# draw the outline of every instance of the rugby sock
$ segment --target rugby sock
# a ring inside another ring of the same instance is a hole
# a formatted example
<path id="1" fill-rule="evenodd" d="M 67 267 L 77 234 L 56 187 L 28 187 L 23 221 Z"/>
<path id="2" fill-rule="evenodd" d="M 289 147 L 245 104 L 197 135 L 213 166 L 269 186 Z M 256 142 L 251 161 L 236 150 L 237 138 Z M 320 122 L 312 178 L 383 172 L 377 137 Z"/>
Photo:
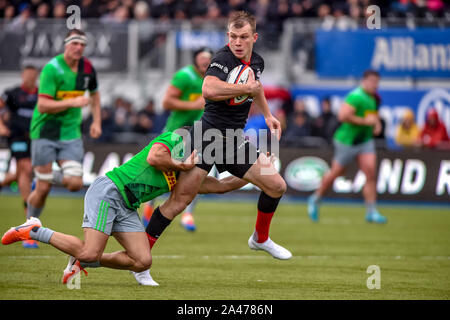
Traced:
<path id="1" fill-rule="evenodd" d="M 84 262 L 80 261 L 80 266 L 83 268 L 97 268 L 101 267 L 100 261 L 90 262 Z"/>
<path id="2" fill-rule="evenodd" d="M 263 192 L 261 192 L 258 202 L 257 206 L 258 210 L 257 218 L 255 227 L 254 240 L 259 243 L 265 242 L 269 236 L 269 230 L 271 221 L 275 211 L 281 198 L 281 197 L 277 198 L 273 198 L 269 196 Z"/>
<path id="3" fill-rule="evenodd" d="M 373 203 L 366 203 L 366 211 L 369 215 L 370 214 L 376 211 L 376 206 L 375 202 L 371 202 Z"/>
<path id="4" fill-rule="evenodd" d="M 320 196 L 315 193 L 314 193 L 310 196 L 310 200 L 316 204 L 320 202 L 321 198 Z"/>
<path id="5" fill-rule="evenodd" d="M 160 210 L 159 205 L 154 211 L 147 227 L 146 228 L 146 233 L 147 233 L 151 248 L 152 248 L 154 244 L 163 232 L 171 222 L 172 220 L 169 219 L 163 216 Z"/>
<path id="6" fill-rule="evenodd" d="M 36 226 L 31 229 L 29 234 L 32 239 L 35 240 L 48 244 L 54 232 L 53 230 L 44 227 L 40 227 Z"/>
<path id="7" fill-rule="evenodd" d="M 39 218 L 42 212 L 44 207 L 38 208 L 34 207 L 32 204 L 28 203 L 27 210 L 27 219 L 34 217 Z"/>

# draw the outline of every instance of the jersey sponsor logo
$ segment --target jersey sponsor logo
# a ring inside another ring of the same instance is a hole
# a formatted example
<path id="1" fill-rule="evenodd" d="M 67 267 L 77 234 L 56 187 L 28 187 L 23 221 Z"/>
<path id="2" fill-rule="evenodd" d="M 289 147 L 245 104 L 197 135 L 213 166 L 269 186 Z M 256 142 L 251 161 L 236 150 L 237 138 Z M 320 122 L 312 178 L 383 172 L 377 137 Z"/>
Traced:
<path id="1" fill-rule="evenodd" d="M 210 66 L 210 68 L 216 67 L 221 70 L 225 73 L 228 73 L 229 70 L 228 69 L 225 65 L 225 67 L 222 65 L 216 62 L 213 62 Z"/>
<path id="2" fill-rule="evenodd" d="M 76 90 L 72 91 L 57 91 L 56 95 L 56 99 L 59 100 L 64 100 L 79 97 L 77 96 L 82 96 L 84 95 L 84 91 L 79 90 Z"/>
<path id="3" fill-rule="evenodd" d="M 176 176 L 175 171 L 172 171 L 168 172 L 162 172 L 164 176 L 169 187 L 170 192 L 176 184 Z"/>

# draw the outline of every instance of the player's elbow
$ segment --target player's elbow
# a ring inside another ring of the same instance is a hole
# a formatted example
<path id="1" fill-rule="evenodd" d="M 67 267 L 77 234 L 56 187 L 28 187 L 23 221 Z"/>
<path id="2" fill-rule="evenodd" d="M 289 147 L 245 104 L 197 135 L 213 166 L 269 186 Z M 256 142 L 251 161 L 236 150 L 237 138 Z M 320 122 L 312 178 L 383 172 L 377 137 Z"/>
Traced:
<path id="1" fill-rule="evenodd" d="M 172 108 L 172 104 L 170 103 L 169 99 L 164 99 L 162 102 L 162 106 L 164 110 L 169 111 L 170 111 L 174 108 Z"/>
<path id="2" fill-rule="evenodd" d="M 340 113 L 342 112 L 338 113 L 337 117 L 339 122 L 347 122 L 347 118 L 348 118 L 346 113 Z"/>
<path id="3" fill-rule="evenodd" d="M 203 86 L 202 90 L 202 94 L 204 99 L 213 100 L 214 100 L 215 92 L 211 89 L 207 87 Z"/>
<path id="4" fill-rule="evenodd" d="M 147 156 L 147 161 L 149 165 L 155 168 L 157 168 L 159 166 L 159 162 L 156 157 L 152 156 L 149 154 L 148 158 Z"/>
<path id="5" fill-rule="evenodd" d="M 41 113 L 47 113 L 48 111 L 48 110 L 45 105 L 46 104 L 41 103 L 43 102 L 38 101 L 37 106 L 38 111 Z"/>

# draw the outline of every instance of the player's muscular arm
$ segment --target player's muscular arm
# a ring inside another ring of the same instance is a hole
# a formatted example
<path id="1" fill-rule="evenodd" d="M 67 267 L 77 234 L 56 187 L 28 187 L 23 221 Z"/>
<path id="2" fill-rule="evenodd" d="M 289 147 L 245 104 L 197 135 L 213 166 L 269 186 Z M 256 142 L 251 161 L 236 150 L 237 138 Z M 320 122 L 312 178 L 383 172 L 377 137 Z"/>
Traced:
<path id="1" fill-rule="evenodd" d="M 281 137 L 282 130 L 280 122 L 271 114 L 267 101 L 265 97 L 263 89 L 261 85 L 261 89 L 254 97 L 254 101 L 261 111 L 265 119 L 265 121 L 272 134 L 273 134 L 277 137 L 278 141 Z"/>
<path id="2" fill-rule="evenodd" d="M 379 120 L 377 115 L 375 114 L 371 114 L 363 118 L 355 115 L 356 111 L 354 107 L 347 103 L 343 103 L 343 104 L 338 113 L 338 120 L 341 122 L 346 122 L 357 125 L 371 126 L 375 126 Z"/>
<path id="3" fill-rule="evenodd" d="M 212 193 L 216 193 L 220 194 L 232 191 L 240 188 L 246 185 L 248 182 L 242 179 L 232 176 L 227 177 L 220 180 L 210 176 L 207 176 L 204 180 L 200 188 L 198 193 L 203 194 Z"/>
<path id="4" fill-rule="evenodd" d="M 169 111 L 174 110 L 200 110 L 204 108 L 205 101 L 204 101 L 203 97 L 200 97 L 194 101 L 186 101 L 180 100 L 181 94 L 182 96 L 182 91 L 171 84 L 166 91 L 163 100 L 162 104 L 164 109 Z"/>
<path id="5" fill-rule="evenodd" d="M 203 83 L 202 90 L 203 97 L 210 100 L 215 101 L 220 101 L 233 98 L 239 96 L 244 95 L 248 95 L 253 96 L 257 94 L 258 90 L 260 90 L 260 86 L 259 82 L 250 82 L 246 84 L 231 84 L 221 80 L 214 76 L 206 76 Z"/>
<path id="6" fill-rule="evenodd" d="M 170 171 L 187 171 L 193 168 L 198 160 L 197 152 L 195 149 L 192 153 L 186 160 L 182 162 L 176 160 L 172 158 L 170 153 L 166 146 L 162 144 L 156 143 L 151 147 L 147 157 L 147 162 L 152 166 L 158 170 L 165 172 Z"/>
<path id="7" fill-rule="evenodd" d="M 93 138 L 97 138 L 101 135 L 102 131 L 101 126 L 101 110 L 100 97 L 100 93 L 97 91 L 91 94 L 91 110 L 93 119 L 92 123 L 90 127 L 90 136 Z"/>
<path id="8" fill-rule="evenodd" d="M 56 113 L 61 112 L 73 107 L 83 107 L 89 104 L 90 99 L 83 96 L 81 96 L 74 98 L 57 101 L 43 96 L 39 96 L 37 104 L 38 110 L 41 113 Z"/>

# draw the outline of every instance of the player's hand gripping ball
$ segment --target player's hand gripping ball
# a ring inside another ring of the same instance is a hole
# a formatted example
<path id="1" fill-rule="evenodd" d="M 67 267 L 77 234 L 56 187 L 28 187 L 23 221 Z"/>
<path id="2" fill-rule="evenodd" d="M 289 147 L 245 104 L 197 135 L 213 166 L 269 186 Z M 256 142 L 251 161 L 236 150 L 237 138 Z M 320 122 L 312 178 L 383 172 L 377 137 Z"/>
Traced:
<path id="1" fill-rule="evenodd" d="M 236 67 L 228 73 L 227 82 L 233 84 L 246 84 L 250 77 L 254 78 L 255 79 L 253 70 L 247 65 L 242 64 Z M 245 102 L 249 97 L 248 95 L 241 95 L 243 96 L 238 96 L 231 99 L 227 100 L 228 105 L 239 105 Z"/>

